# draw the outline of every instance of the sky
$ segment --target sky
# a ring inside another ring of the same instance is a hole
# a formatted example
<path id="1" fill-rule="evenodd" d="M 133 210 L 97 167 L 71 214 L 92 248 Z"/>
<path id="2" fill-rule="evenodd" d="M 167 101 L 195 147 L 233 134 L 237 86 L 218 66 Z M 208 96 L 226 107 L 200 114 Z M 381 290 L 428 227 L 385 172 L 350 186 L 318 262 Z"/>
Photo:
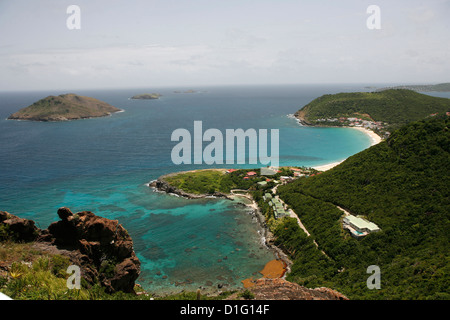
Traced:
<path id="1" fill-rule="evenodd" d="M 114 0 L 39 0 L 0 0 L 0 91 L 117 88 L 189 87 L 211 85 L 370 83 L 416 84 L 450 82 L 450 0 L 319 0 Z M 70 4 L 79 6 L 79 29 L 68 29 L 67 20 L 73 22 L 73 12 L 66 13 Z M 367 22 L 377 18 L 380 24 L 378 29 L 369 28 Z M 379 17 L 366 10 L 372 5 L 379 6 Z"/>

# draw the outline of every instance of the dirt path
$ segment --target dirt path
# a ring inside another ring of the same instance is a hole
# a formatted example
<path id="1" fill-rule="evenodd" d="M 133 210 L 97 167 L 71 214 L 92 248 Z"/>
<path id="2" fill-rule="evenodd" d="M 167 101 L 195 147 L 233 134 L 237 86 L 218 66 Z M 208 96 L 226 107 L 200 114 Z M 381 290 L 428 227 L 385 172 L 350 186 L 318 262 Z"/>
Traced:
<path id="1" fill-rule="evenodd" d="M 296 219 L 298 223 L 298 224 L 303 231 L 308 235 L 306 236 L 310 236 L 310 234 L 297 215 L 292 209 L 289 209 L 288 212 L 289 212 L 289 216 L 293 218 L 297 218 Z"/>
<path id="2" fill-rule="evenodd" d="M 335 205 L 339 210 L 343 211 L 346 216 L 351 215 L 351 213 L 350 213 L 344 209 L 336 205 Z"/>
<path id="3" fill-rule="evenodd" d="M 295 212 L 294 210 L 290 209 L 288 210 L 289 214 L 289 217 L 294 218 L 296 219 L 300 228 L 306 233 L 308 237 L 311 236 L 307 229 L 306 228 L 301 221 L 299 217 Z M 276 194 L 276 190 L 278 186 L 277 184 L 272 190 L 274 194 Z M 283 205 L 285 205 L 284 201 L 279 198 L 279 196 L 276 196 Z M 313 242 L 318 249 L 319 249 L 319 247 L 316 241 L 314 239 Z M 346 213 L 346 215 L 349 215 L 349 213 L 343 209 L 339 207 L 338 208 Z M 329 256 L 322 250 L 320 250 L 325 256 L 329 258 Z"/>

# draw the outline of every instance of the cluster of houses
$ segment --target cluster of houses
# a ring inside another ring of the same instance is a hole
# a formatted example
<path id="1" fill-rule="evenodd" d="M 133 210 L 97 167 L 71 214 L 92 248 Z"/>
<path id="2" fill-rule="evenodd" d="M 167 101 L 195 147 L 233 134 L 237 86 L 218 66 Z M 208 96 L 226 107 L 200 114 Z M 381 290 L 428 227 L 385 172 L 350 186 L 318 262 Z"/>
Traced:
<path id="1" fill-rule="evenodd" d="M 343 228 L 348 230 L 353 237 L 358 238 L 364 237 L 370 233 L 377 232 L 381 230 L 375 223 L 371 222 L 364 218 L 359 216 L 348 215 L 343 218 Z"/>
<path id="2" fill-rule="evenodd" d="M 360 216 L 356 216 L 347 214 L 343 219 L 342 223 L 344 229 L 348 230 L 353 237 L 357 238 L 361 238 L 371 233 L 380 231 L 380 228 L 374 223 Z M 323 173 L 309 170 L 311 169 L 303 168 L 298 168 L 292 167 L 288 169 L 294 174 L 283 176 L 279 176 L 279 181 L 268 178 L 265 180 L 257 182 L 259 186 L 263 187 L 267 186 L 268 182 L 272 181 L 276 183 L 285 183 L 296 179 L 300 177 L 308 177 L 317 175 Z M 276 219 L 282 218 L 289 215 L 286 210 L 282 201 L 267 191 L 262 198 L 272 208 Z M 278 168 L 269 167 L 261 169 L 261 176 L 276 174 L 281 172 Z M 243 179 L 249 179 L 254 177 L 258 177 L 258 173 L 254 171 L 248 171 Z M 238 170 L 236 169 L 229 169 L 226 173 L 231 173 Z"/>
<path id="3" fill-rule="evenodd" d="M 264 201 L 268 202 L 268 203 L 272 208 L 276 219 L 281 218 L 289 214 L 286 213 L 284 206 L 280 200 L 278 198 L 274 197 L 269 193 L 265 193 L 265 195 L 263 197 Z"/>
<path id="4" fill-rule="evenodd" d="M 313 173 L 312 172 L 312 171 L 308 169 L 304 169 L 291 167 L 290 170 L 293 171 L 293 176 L 298 178 L 299 177 L 304 177 L 314 176 L 314 175 L 322 173 L 323 172 Z"/>
<path id="5" fill-rule="evenodd" d="M 317 119 L 316 122 L 335 122 L 337 123 L 344 124 L 351 127 L 362 127 L 374 130 L 377 129 L 379 130 L 383 128 L 387 124 L 380 121 L 374 121 L 364 120 L 359 118 L 353 117 L 341 117 L 339 118 L 327 118 Z"/>
<path id="6" fill-rule="evenodd" d="M 300 177 L 308 177 L 323 173 L 321 172 L 314 173 L 310 170 L 305 168 L 298 168 L 292 167 L 288 169 L 294 173 L 291 175 L 286 175 L 278 176 L 279 180 L 274 180 L 268 177 L 282 172 L 279 168 L 273 167 L 265 167 L 261 169 L 260 176 L 266 176 L 266 179 L 257 183 L 258 185 L 262 187 L 266 186 L 269 182 L 273 181 L 277 184 L 281 182 L 282 183 L 288 182 L 296 179 Z M 248 180 L 255 177 L 258 177 L 258 173 L 254 171 L 249 171 L 243 178 L 244 180 Z M 225 172 L 230 173 L 237 171 L 239 169 L 229 169 Z"/>

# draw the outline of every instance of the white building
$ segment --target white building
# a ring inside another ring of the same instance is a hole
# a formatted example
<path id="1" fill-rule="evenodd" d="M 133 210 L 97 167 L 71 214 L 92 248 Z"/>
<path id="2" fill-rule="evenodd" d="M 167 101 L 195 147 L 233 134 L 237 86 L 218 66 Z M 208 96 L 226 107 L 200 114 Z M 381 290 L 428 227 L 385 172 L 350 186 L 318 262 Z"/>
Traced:
<path id="1" fill-rule="evenodd" d="M 356 237 L 362 237 L 368 235 L 368 234 L 373 232 L 377 232 L 381 230 L 376 224 L 358 216 L 349 215 L 343 218 L 343 227 L 348 230 L 349 230 L 352 235 Z"/>

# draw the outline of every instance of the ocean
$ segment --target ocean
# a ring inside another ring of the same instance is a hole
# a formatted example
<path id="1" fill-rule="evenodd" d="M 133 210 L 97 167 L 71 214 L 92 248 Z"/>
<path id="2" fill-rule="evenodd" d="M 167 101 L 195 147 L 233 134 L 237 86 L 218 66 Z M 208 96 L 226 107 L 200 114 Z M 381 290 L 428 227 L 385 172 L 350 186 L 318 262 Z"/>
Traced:
<path id="1" fill-rule="evenodd" d="M 175 165 L 171 159 L 171 150 L 178 142 L 171 142 L 171 133 L 178 128 L 184 128 L 192 132 L 194 121 L 202 121 L 204 130 L 215 127 L 223 132 L 227 129 L 279 129 L 280 151 L 280 165 L 313 166 L 340 161 L 370 146 L 370 138 L 360 131 L 344 128 L 318 128 L 302 127 L 291 115 L 312 100 L 324 94 L 369 90 L 362 85 L 288 85 L 284 86 L 248 86 L 169 88 L 145 88 L 110 90 L 78 90 L 74 93 L 100 99 L 125 111 L 107 117 L 63 122 L 35 122 L 5 120 L 11 113 L 49 95 L 60 95 L 68 91 L 0 92 L 0 209 L 22 217 L 35 220 L 40 228 L 45 229 L 52 222 L 58 220 L 57 209 L 65 205 L 75 212 L 87 210 L 104 217 L 119 220 L 133 238 L 136 253 L 141 261 L 141 274 L 137 282 L 150 292 L 162 294 L 202 288 L 206 291 L 242 287 L 241 280 L 257 276 L 267 262 L 275 258 L 273 253 L 264 246 L 259 225 L 247 207 L 233 201 L 221 199 L 190 200 L 158 192 L 148 187 L 150 181 L 170 172 L 217 167 L 252 168 L 256 165 Z M 153 92 L 163 94 L 159 100 L 130 100 L 132 95 Z M 183 93 L 189 89 L 194 89 L 195 93 Z"/>

